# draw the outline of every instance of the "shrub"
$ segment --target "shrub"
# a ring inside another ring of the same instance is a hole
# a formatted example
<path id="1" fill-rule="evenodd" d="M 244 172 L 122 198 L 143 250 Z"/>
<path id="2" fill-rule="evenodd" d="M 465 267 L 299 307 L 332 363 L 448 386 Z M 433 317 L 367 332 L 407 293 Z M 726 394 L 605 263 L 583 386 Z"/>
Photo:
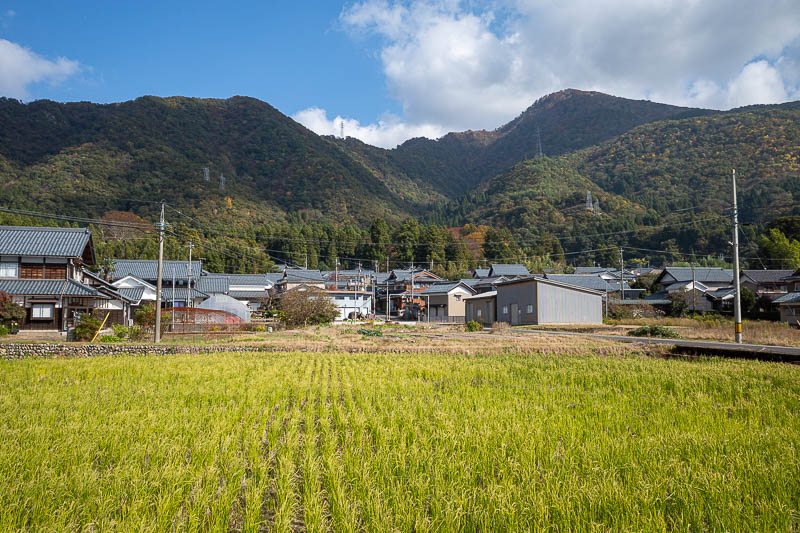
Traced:
<path id="1" fill-rule="evenodd" d="M 356 332 L 364 336 L 375 337 L 382 337 L 383 335 L 382 331 L 377 330 L 373 330 L 362 328 Z"/>
<path id="2" fill-rule="evenodd" d="M 473 320 L 466 323 L 466 331 L 469 332 L 477 332 L 482 330 L 482 325 L 478 322 L 474 320 Z"/>
<path id="3" fill-rule="evenodd" d="M 125 339 L 119 337 L 114 335 L 104 335 L 99 338 L 100 343 L 109 343 L 124 342 Z"/>
<path id="4" fill-rule="evenodd" d="M 113 324 L 112 327 L 115 336 L 121 340 L 129 338 L 130 334 L 130 327 L 120 324 Z"/>
<path id="5" fill-rule="evenodd" d="M 91 341 L 100 328 L 101 324 L 100 320 L 87 313 L 82 315 L 81 316 L 75 330 L 75 340 L 80 341 Z"/>
<path id="6" fill-rule="evenodd" d="M 141 326 L 136 325 L 129 327 L 129 339 L 133 341 L 139 341 L 143 339 L 145 335 L 145 330 Z"/>
<path id="7" fill-rule="evenodd" d="M 628 336 L 645 337 L 678 338 L 681 338 L 675 331 L 664 326 L 656 325 L 645 325 L 628 332 Z"/>
<path id="8" fill-rule="evenodd" d="M 331 323 L 340 312 L 324 292 L 316 290 L 294 290 L 286 293 L 281 297 L 279 306 L 284 315 L 282 319 L 288 327 L 293 327 Z"/>
<path id="9" fill-rule="evenodd" d="M 2 337 L 8 334 L 9 330 L 5 327 L 1 325 L 0 326 L 0 337 Z"/>
<path id="10" fill-rule="evenodd" d="M 20 321 L 27 315 L 23 307 L 13 302 L 12 298 L 6 293 L 0 290 L 0 322 L 7 322 L 15 320 Z"/>

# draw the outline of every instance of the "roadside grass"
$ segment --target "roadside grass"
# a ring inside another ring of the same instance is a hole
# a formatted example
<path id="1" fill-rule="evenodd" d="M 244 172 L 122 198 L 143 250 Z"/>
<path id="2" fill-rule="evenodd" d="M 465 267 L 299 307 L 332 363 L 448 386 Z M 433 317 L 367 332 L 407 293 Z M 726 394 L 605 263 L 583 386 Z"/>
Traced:
<path id="1" fill-rule="evenodd" d="M 575 355 L 528 354 L 512 351 L 492 355 L 432 354 L 253 353 L 158 357 L 101 357 L 89 359 L 0 361 L 0 530 L 325 531 L 365 531 L 675 530 L 797 530 L 800 516 L 800 368 L 788 365 L 708 358 L 689 361 L 632 355 L 600 356 L 590 350 Z M 497 344 L 502 337 L 484 336 Z"/>
<path id="2" fill-rule="evenodd" d="M 609 324 L 619 326 L 663 326 L 674 327 L 683 338 L 690 339 L 732 342 L 733 337 L 734 323 L 729 319 L 712 318 L 705 320 L 701 318 L 674 318 L 666 317 L 654 319 L 625 319 L 609 321 Z M 786 346 L 800 346 L 800 330 L 782 322 L 755 320 L 743 320 L 743 343 L 764 344 Z"/>

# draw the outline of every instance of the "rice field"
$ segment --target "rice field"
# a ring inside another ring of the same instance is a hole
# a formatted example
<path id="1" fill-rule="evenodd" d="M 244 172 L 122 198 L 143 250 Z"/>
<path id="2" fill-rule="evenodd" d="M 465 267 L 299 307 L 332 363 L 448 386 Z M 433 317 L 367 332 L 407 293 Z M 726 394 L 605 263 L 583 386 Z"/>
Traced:
<path id="1" fill-rule="evenodd" d="M 800 526 L 800 367 L 721 359 L 678 360 L 647 357 L 502 353 L 484 356 L 449 354 L 346 354 L 325 352 L 1 361 L 0 370 L 0 530 L 97 531 L 518 531 L 522 530 L 591 531 L 733 530 L 796 531 Z"/>

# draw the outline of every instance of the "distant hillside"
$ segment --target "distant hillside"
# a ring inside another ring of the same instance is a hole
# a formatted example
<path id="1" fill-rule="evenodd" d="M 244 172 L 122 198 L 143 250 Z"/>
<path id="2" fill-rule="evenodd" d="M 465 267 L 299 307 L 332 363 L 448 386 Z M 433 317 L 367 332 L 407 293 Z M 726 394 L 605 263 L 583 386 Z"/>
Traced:
<path id="1" fill-rule="evenodd" d="M 782 105 L 750 107 L 717 114 L 656 122 L 638 127 L 609 142 L 552 158 L 533 158 L 520 163 L 459 199 L 433 209 L 428 218 L 432 222 L 451 225 L 482 223 L 510 229 L 521 239 L 533 242 L 549 235 L 560 236 L 565 251 L 587 249 L 608 244 L 623 244 L 653 249 L 696 250 L 699 254 L 727 250 L 730 230 L 731 168 L 738 172 L 740 218 L 745 224 L 766 222 L 780 215 L 800 215 L 800 102 Z M 599 200 L 601 215 L 593 215 L 585 210 L 586 191 Z"/>
<path id="2" fill-rule="evenodd" d="M 106 210 L 130 208 L 121 198 L 145 196 L 207 211 L 231 205 L 234 210 L 254 211 L 281 219 L 288 213 L 310 219 L 337 217 L 341 221 L 366 222 L 377 216 L 397 218 L 420 209 L 416 201 L 428 202 L 429 198 L 404 191 L 402 196 L 391 191 L 385 182 L 330 141 L 318 136 L 263 102 L 250 98 L 236 97 L 225 100 L 144 97 L 130 102 L 107 105 L 39 101 L 28 104 L 0 98 L 0 166 L 6 178 L 0 186 L 0 200 L 98 215 Z M 211 182 L 203 181 L 203 167 L 210 168 Z M 220 191 L 218 175 L 225 175 L 225 189 Z"/>
<path id="3" fill-rule="evenodd" d="M 604 142 L 640 125 L 661 120 L 714 113 L 710 111 L 615 97 L 601 93 L 568 89 L 541 98 L 514 120 L 494 131 L 471 131 L 449 134 L 438 140 L 412 139 L 393 150 L 387 156 L 394 165 L 419 179 L 435 186 L 440 192 L 451 197 L 463 194 L 495 175 L 511 168 L 517 163 L 537 154 L 540 140 L 543 154 L 551 157 Z"/>

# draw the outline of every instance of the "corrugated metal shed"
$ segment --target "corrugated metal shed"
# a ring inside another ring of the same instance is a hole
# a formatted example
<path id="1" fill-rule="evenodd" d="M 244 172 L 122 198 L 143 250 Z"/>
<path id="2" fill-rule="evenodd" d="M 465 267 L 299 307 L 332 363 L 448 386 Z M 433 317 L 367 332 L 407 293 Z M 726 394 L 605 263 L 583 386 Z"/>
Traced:
<path id="1" fill-rule="evenodd" d="M 25 227 L 21 226 L 0 226 L 0 255 L 17 255 L 78 258 L 83 256 L 85 249 L 91 238 L 91 234 L 88 228 Z"/>
<path id="2" fill-rule="evenodd" d="M 0 291 L 13 295 L 38 296 L 49 296 L 54 295 L 96 297 L 104 297 L 98 291 L 93 288 L 73 280 L 0 280 Z"/>

